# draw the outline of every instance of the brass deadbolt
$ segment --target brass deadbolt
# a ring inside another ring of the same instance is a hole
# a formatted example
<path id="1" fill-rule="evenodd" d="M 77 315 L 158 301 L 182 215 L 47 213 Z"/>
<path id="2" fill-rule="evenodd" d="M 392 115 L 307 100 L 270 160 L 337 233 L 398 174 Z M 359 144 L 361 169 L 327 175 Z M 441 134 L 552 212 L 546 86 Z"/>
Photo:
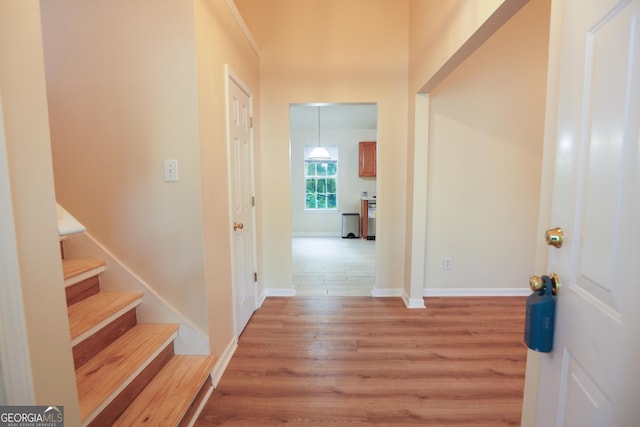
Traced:
<path id="1" fill-rule="evenodd" d="M 564 234 L 562 228 L 558 227 L 551 229 L 547 230 L 545 234 L 545 239 L 548 245 L 558 248 L 562 246 L 564 238 Z"/>

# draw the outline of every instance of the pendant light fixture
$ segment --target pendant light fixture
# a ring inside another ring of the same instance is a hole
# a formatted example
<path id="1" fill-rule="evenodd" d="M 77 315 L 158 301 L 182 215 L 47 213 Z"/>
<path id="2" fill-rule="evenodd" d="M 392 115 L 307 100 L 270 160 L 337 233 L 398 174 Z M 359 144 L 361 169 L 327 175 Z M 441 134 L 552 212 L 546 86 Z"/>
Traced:
<path id="1" fill-rule="evenodd" d="M 318 106 L 317 116 L 318 118 L 318 137 L 317 146 L 311 150 L 308 156 L 308 159 L 313 160 L 327 160 L 331 158 L 329 153 L 326 148 L 322 147 L 320 144 L 320 106 Z"/>

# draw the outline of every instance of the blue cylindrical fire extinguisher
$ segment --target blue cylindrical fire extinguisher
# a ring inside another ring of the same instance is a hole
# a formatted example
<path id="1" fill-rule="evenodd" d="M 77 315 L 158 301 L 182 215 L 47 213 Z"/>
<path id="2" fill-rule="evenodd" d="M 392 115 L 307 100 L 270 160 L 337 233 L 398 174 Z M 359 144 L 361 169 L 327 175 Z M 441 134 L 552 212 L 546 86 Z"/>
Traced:
<path id="1" fill-rule="evenodd" d="M 526 344 L 530 349 L 540 352 L 551 352 L 553 347 L 553 342 L 555 315 L 556 298 L 553 294 L 553 286 L 552 279 L 547 276 L 542 276 L 543 286 L 540 290 L 536 291 L 527 298 L 524 338 Z"/>

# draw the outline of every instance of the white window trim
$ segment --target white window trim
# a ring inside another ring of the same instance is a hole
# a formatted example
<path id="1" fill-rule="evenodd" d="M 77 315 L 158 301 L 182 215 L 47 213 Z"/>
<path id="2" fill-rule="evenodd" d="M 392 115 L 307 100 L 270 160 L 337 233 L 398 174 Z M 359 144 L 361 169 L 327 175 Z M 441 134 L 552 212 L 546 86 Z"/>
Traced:
<path id="1" fill-rule="evenodd" d="M 335 162 L 338 167 L 337 172 L 335 177 L 336 181 L 336 208 L 306 208 L 306 184 L 307 174 L 306 161 L 312 161 L 318 163 L 322 163 L 321 160 L 308 159 L 308 156 L 312 149 L 316 147 L 316 145 L 305 145 L 304 149 L 303 170 L 303 181 L 304 181 L 302 198 L 303 196 L 304 210 L 305 213 L 320 214 L 340 213 L 339 198 L 339 190 L 338 192 L 340 171 L 338 153 L 338 145 L 322 145 L 330 152 L 331 158 L 326 161 L 328 162 Z"/>

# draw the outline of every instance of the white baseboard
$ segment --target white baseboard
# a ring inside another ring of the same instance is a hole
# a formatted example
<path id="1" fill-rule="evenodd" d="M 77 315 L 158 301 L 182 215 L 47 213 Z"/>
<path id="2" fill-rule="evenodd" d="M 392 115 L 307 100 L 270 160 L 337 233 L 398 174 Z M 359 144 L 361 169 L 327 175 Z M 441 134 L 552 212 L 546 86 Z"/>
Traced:
<path id="1" fill-rule="evenodd" d="M 411 309 L 416 308 L 425 308 L 423 299 L 412 299 L 405 293 L 404 289 L 396 288 L 376 288 L 372 290 L 372 296 L 378 298 L 401 298 L 404 303 L 405 303 L 406 307 Z"/>
<path id="2" fill-rule="evenodd" d="M 265 288 L 262 293 L 260 300 L 262 303 L 266 297 L 292 297 L 296 295 L 295 289 L 291 288 Z"/>
<path id="3" fill-rule="evenodd" d="M 236 340 L 234 337 L 228 344 L 224 351 L 219 357 L 212 370 L 211 374 L 213 387 L 216 388 L 232 357 L 236 350 L 238 345 Z"/>
<path id="4" fill-rule="evenodd" d="M 292 232 L 292 237 L 342 237 L 342 236 L 341 232 Z"/>
<path id="5" fill-rule="evenodd" d="M 262 291 L 258 297 L 258 299 L 256 305 L 256 310 L 260 308 L 263 304 L 266 298 L 266 294 L 263 292 Z"/>
<path id="6" fill-rule="evenodd" d="M 423 296 L 428 297 L 476 297 L 499 296 L 527 296 L 531 294 L 530 288 L 526 287 L 520 288 L 425 288 L 423 291 Z"/>
<path id="7" fill-rule="evenodd" d="M 403 297 L 403 289 L 399 288 L 374 288 L 372 291 L 372 296 L 375 297 Z"/>
<path id="8" fill-rule="evenodd" d="M 372 297 L 398 297 L 402 299 L 408 309 L 422 309 L 426 308 L 423 298 L 410 298 L 403 289 L 397 288 L 377 288 L 372 291 Z"/>
<path id="9" fill-rule="evenodd" d="M 407 295 L 405 291 L 403 291 L 402 296 L 403 301 L 404 301 L 407 308 L 412 309 L 425 309 L 426 307 L 423 298 L 411 298 Z"/>
<path id="10" fill-rule="evenodd" d="M 423 297 L 491 297 L 528 296 L 532 292 L 527 288 L 425 288 L 423 291 Z M 410 298 L 403 289 L 397 288 L 377 288 L 372 291 L 373 297 L 400 297 L 408 308 L 425 308 L 425 304 L 423 298 Z"/>
<path id="11" fill-rule="evenodd" d="M 476 296 L 480 297 L 487 296 L 528 296 L 532 292 L 527 288 L 425 288 L 423 291 L 423 297 L 469 297 Z M 372 297 L 398 297 L 402 298 L 408 308 L 424 308 L 424 301 L 420 298 L 409 298 L 402 288 L 376 288 L 372 290 Z M 261 306 L 266 297 L 292 297 L 296 295 L 295 289 L 287 288 L 268 288 L 263 290 L 258 306 Z"/>

